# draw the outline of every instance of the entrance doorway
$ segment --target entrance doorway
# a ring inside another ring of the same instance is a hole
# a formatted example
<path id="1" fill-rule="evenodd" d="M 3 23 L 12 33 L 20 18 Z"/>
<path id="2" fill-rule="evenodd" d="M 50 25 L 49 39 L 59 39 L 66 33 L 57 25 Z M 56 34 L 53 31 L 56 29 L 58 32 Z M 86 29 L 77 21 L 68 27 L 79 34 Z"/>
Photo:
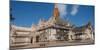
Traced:
<path id="1" fill-rule="evenodd" d="M 39 36 L 36 36 L 36 42 L 39 42 Z"/>

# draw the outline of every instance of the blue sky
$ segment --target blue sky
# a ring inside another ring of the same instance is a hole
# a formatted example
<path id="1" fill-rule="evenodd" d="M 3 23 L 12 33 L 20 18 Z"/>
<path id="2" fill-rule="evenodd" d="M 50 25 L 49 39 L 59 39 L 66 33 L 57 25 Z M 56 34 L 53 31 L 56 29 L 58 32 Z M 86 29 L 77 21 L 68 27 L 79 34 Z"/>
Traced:
<path id="1" fill-rule="evenodd" d="M 38 24 L 38 23 L 41 18 L 47 20 L 53 15 L 54 4 L 52 3 L 46 3 L 32 2 L 17 1 L 11 1 L 10 6 L 12 9 L 12 11 L 9 11 L 13 14 L 12 15 L 15 19 L 16 20 L 12 21 L 13 23 L 19 26 L 31 26 L 33 24 Z M 91 21 L 92 25 L 94 25 L 94 6 L 82 5 L 78 5 L 77 9 L 78 10 L 74 9 L 78 12 L 73 15 L 71 13 L 73 9 L 73 6 L 75 5 L 67 4 L 66 5 L 66 11 L 67 13 L 64 17 L 60 17 L 63 18 L 65 20 L 66 19 L 71 22 L 71 23 L 77 25 L 75 26 L 80 26 L 87 23 L 89 21 Z"/>

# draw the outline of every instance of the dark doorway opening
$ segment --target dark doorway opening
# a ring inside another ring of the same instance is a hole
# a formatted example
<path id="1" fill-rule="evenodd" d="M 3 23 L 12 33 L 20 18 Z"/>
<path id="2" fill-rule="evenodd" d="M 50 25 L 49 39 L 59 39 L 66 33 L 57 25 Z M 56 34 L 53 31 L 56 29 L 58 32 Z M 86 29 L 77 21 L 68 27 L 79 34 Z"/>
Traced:
<path id="1" fill-rule="evenodd" d="M 39 36 L 36 36 L 36 42 L 39 42 Z"/>

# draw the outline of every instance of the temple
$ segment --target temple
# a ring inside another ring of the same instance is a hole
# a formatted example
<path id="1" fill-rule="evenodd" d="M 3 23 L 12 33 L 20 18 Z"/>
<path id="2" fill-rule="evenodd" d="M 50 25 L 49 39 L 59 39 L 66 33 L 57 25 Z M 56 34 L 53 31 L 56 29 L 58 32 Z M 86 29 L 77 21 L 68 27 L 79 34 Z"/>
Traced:
<path id="1" fill-rule="evenodd" d="M 42 19 L 40 19 L 40 22 L 39 20 L 38 25 L 32 24 L 32 26 L 30 27 L 24 27 L 13 25 L 11 25 L 10 35 L 10 39 L 11 47 L 23 46 L 28 45 L 30 46 L 31 44 L 31 48 L 33 45 L 34 47 L 49 46 L 55 46 L 52 44 L 56 44 L 55 45 L 61 41 L 69 42 L 70 44 L 70 42 L 79 41 L 91 40 L 90 41 L 92 40 L 93 42 L 94 38 L 94 31 L 90 22 L 89 22 L 86 24 L 82 26 L 78 27 L 75 26 L 68 22 L 69 21 L 64 20 L 61 18 L 60 17 L 59 8 L 58 10 L 57 4 L 55 4 L 53 12 L 53 15 L 48 19 L 50 20 L 46 21 Z"/>

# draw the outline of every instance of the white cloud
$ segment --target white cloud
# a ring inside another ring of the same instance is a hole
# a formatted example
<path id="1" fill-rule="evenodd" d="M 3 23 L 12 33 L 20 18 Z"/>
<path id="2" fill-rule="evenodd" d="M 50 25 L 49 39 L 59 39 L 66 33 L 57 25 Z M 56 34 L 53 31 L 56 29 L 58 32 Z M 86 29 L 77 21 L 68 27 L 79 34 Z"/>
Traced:
<path id="1" fill-rule="evenodd" d="M 71 15 L 76 15 L 78 11 L 79 6 L 77 5 L 73 5 L 71 13 Z"/>
<path id="2" fill-rule="evenodd" d="M 63 17 L 67 15 L 67 8 L 66 10 L 67 6 L 68 5 L 61 4 L 57 4 L 58 10 L 59 8 L 60 16 L 61 17 Z"/>

